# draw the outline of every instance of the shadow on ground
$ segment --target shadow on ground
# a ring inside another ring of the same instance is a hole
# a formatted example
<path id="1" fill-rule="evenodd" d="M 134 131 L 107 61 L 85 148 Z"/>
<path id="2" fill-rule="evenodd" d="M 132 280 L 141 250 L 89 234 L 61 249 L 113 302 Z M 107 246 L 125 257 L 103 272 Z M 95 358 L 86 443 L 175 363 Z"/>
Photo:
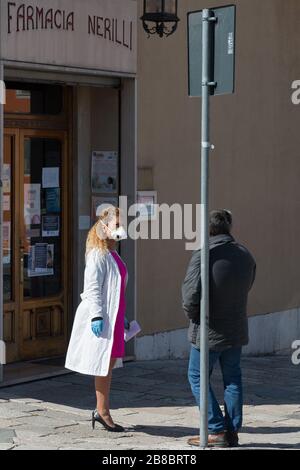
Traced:
<path id="1" fill-rule="evenodd" d="M 132 421 L 135 425 L 132 430 L 153 436 L 179 439 L 198 434 L 198 429 L 192 426 L 186 426 L 187 422 L 197 425 L 198 413 L 187 379 L 188 360 L 176 360 L 172 361 L 129 362 L 124 368 L 114 370 L 111 397 L 111 410 L 128 410 L 128 423 L 132 412 Z M 243 359 L 245 405 L 249 405 L 245 419 L 246 425 L 243 429 L 243 434 L 247 434 L 247 447 L 260 448 L 300 448 L 300 443 L 295 442 L 295 434 L 300 433 L 300 396 L 299 367 L 292 365 L 288 356 L 267 357 Z M 0 400 L 19 400 L 25 403 L 36 403 L 36 407 L 43 407 L 47 403 L 69 407 L 71 413 L 91 411 L 95 406 L 93 378 L 76 374 L 67 375 L 25 384 L 0 389 Z M 223 385 L 220 370 L 214 373 L 212 382 L 217 396 L 222 404 Z M 152 421 L 149 418 L 159 417 L 160 409 L 170 422 L 166 424 Z M 274 419 L 271 408 L 274 404 L 279 417 Z M 265 444 L 260 436 L 270 436 L 270 443 Z M 284 436 L 285 443 L 277 443 L 276 436 Z M 140 408 L 145 414 L 136 421 Z M 185 421 L 180 426 L 180 416 L 185 416 Z M 171 422 L 176 419 L 176 423 L 172 427 Z"/>
<path id="2" fill-rule="evenodd" d="M 112 385 L 112 408 L 127 407 L 141 408 L 156 406 L 168 407 L 179 406 L 195 406 L 195 402 L 191 393 L 187 377 L 188 361 L 184 360 L 164 361 L 134 362 L 126 364 L 125 367 L 114 370 Z M 244 405 L 286 405 L 293 404 L 300 405 L 300 366 L 292 365 L 288 356 L 275 356 L 259 358 L 243 358 L 244 394 Z M 12 398 L 25 397 L 82 409 L 89 409 L 94 406 L 94 378 L 77 374 L 69 374 L 67 375 L 25 384 L 0 389 L 0 398 Z M 217 396 L 222 404 L 223 386 L 220 370 L 216 370 L 213 375 L 212 382 Z M 297 418 L 300 420 L 300 410 Z"/>

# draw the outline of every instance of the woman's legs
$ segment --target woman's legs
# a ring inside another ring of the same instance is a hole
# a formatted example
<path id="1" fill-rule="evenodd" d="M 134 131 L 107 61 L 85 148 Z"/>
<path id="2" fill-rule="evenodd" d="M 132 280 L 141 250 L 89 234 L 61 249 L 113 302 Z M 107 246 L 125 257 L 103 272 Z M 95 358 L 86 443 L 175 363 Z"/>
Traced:
<path id="1" fill-rule="evenodd" d="M 112 377 L 112 370 L 117 360 L 112 358 L 110 362 L 109 372 L 106 377 L 95 377 L 95 385 L 97 404 L 97 410 L 100 415 L 103 419 L 108 425 L 113 427 L 114 425 L 113 421 L 110 415 L 109 397 Z"/>

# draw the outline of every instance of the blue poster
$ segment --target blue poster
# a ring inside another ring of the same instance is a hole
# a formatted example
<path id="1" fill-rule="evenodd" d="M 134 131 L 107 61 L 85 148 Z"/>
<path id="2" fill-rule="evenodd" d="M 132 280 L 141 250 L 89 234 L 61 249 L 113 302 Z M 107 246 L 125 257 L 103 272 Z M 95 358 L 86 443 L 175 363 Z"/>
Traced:
<path id="1" fill-rule="evenodd" d="M 47 213 L 60 213 L 60 188 L 48 188 L 44 191 L 46 191 L 46 209 Z"/>

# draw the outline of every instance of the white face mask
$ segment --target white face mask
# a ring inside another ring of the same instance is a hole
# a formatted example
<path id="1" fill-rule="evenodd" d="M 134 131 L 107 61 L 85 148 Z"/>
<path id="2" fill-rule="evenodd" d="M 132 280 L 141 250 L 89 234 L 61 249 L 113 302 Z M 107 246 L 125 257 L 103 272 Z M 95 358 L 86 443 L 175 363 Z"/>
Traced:
<path id="1" fill-rule="evenodd" d="M 127 239 L 127 234 L 123 226 L 121 226 L 116 229 L 114 229 L 112 230 L 101 221 L 102 224 L 105 225 L 108 230 L 109 230 L 111 234 L 111 238 L 116 241 L 119 241 Z"/>
<path id="2" fill-rule="evenodd" d="M 117 229 L 111 230 L 111 237 L 116 241 L 120 241 L 126 239 L 127 239 L 127 234 L 123 226 L 121 226 Z"/>

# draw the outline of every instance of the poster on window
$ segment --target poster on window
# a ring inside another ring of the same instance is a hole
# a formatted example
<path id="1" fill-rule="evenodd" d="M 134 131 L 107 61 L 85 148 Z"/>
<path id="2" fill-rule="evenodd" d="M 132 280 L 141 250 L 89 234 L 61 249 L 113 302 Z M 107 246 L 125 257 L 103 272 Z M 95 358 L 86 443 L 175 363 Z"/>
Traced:
<path id="1" fill-rule="evenodd" d="M 100 206 L 104 204 L 109 204 L 115 207 L 118 207 L 118 198 L 116 197 L 103 197 L 93 196 L 92 199 L 92 206 L 91 221 L 92 225 L 95 224 L 98 218 L 97 213 L 97 211 L 98 207 L 100 211 Z"/>
<path id="2" fill-rule="evenodd" d="M 3 197 L 3 210 L 9 212 L 10 210 L 10 195 L 4 194 Z"/>
<path id="3" fill-rule="evenodd" d="M 11 165 L 6 163 L 4 163 L 3 166 L 3 173 L 2 177 L 3 183 L 3 192 L 6 193 L 10 193 L 11 189 Z"/>
<path id="4" fill-rule="evenodd" d="M 92 154 L 92 173 L 91 177 L 92 185 L 92 193 L 114 193 L 118 192 L 118 152 L 110 151 L 94 151 Z"/>
<path id="5" fill-rule="evenodd" d="M 45 190 L 45 201 L 46 209 L 47 213 L 60 213 L 60 188 L 49 188 Z"/>
<path id="6" fill-rule="evenodd" d="M 59 216 L 53 215 L 45 215 L 47 216 L 42 216 L 42 236 L 45 237 L 58 237 L 59 235 L 59 220 L 60 222 Z"/>
<path id="7" fill-rule="evenodd" d="M 8 221 L 4 221 L 3 224 L 3 264 L 10 264 L 11 260 L 11 249 L 10 245 L 11 235 L 11 223 Z"/>
<path id="8" fill-rule="evenodd" d="M 50 276 L 54 274 L 54 245 L 45 243 L 39 243 L 29 247 L 28 268 L 28 277 L 33 277 Z"/>
<path id="9" fill-rule="evenodd" d="M 55 188 L 59 187 L 59 169 L 58 167 L 54 167 L 52 168 L 43 168 L 42 175 L 42 182 L 43 188 Z"/>
<path id="10" fill-rule="evenodd" d="M 35 225 L 39 225 L 41 222 L 41 184 L 24 184 L 24 217 L 26 226 Z"/>

